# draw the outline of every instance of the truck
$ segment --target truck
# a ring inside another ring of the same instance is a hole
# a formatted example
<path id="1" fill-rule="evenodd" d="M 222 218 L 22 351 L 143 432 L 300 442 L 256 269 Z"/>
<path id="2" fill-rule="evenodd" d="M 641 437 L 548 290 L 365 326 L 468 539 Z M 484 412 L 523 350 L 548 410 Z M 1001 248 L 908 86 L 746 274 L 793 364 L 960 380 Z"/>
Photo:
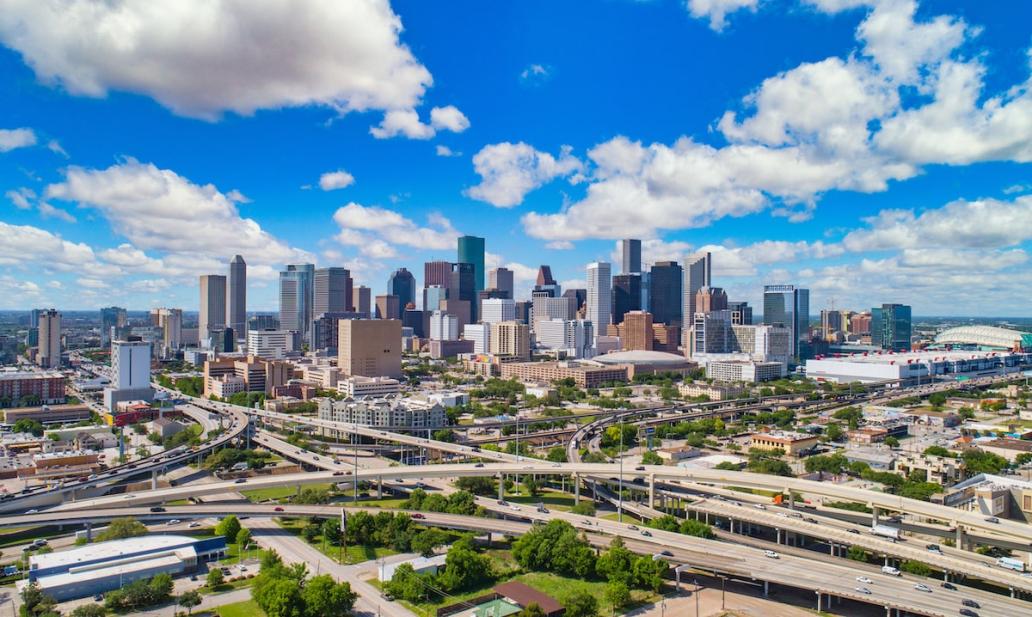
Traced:
<path id="1" fill-rule="evenodd" d="M 880 536 L 896 541 L 900 539 L 900 528 L 888 525 L 879 524 L 871 526 L 871 531 L 872 535 Z"/>
<path id="2" fill-rule="evenodd" d="M 999 567 L 1013 570 L 1020 572 L 1024 572 L 1026 568 L 1024 562 L 1019 559 L 1008 557 L 1001 557 L 997 559 L 997 564 Z"/>

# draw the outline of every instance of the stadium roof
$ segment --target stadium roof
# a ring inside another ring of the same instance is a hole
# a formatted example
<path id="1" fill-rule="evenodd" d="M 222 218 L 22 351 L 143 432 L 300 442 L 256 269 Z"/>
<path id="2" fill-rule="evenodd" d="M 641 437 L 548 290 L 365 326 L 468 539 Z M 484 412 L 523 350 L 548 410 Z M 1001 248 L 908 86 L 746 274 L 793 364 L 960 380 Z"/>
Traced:
<path id="1" fill-rule="evenodd" d="M 935 339 L 936 344 L 961 344 L 1008 349 L 1019 347 L 1028 349 L 1032 347 L 1032 334 L 995 326 L 979 325 L 970 325 L 950 328 L 938 334 Z"/>
<path id="2" fill-rule="evenodd" d="M 680 366 L 690 362 L 687 358 L 681 355 L 655 351 L 637 350 L 632 350 L 605 354 L 593 357 L 592 360 L 603 364 L 661 365 Z"/>

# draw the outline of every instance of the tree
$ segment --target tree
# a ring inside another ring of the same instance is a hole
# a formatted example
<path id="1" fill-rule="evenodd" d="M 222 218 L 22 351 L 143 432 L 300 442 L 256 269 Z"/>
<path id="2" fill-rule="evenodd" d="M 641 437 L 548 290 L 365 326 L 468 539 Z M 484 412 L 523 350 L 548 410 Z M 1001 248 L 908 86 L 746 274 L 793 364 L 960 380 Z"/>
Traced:
<path id="1" fill-rule="evenodd" d="M 644 453 L 641 460 L 642 464 L 647 465 L 663 465 L 664 463 L 663 459 L 659 455 L 653 451 L 649 450 Z"/>
<path id="2" fill-rule="evenodd" d="M 583 500 L 579 504 L 575 504 L 570 511 L 574 514 L 586 516 L 595 516 L 596 512 L 596 507 L 593 501 Z"/>
<path id="3" fill-rule="evenodd" d="M 544 610 L 535 602 L 531 602 L 514 617 L 546 617 Z"/>
<path id="4" fill-rule="evenodd" d="M 537 497 L 541 492 L 541 488 L 537 480 L 532 476 L 524 476 L 522 483 L 524 488 L 528 495 Z"/>
<path id="5" fill-rule="evenodd" d="M 954 454 L 946 448 L 942 446 L 937 445 L 933 445 L 926 448 L 923 452 L 924 455 L 943 457 L 955 458 L 955 454 Z"/>
<path id="6" fill-rule="evenodd" d="M 1023 452 L 1018 454 L 1015 458 L 1015 464 L 1019 466 L 1027 464 L 1032 462 L 1032 452 Z"/>
<path id="7" fill-rule="evenodd" d="M 23 418 L 16 421 L 13 426 L 13 432 L 18 433 L 30 433 L 37 437 L 42 437 L 44 430 L 43 426 L 39 421 L 27 418 Z"/>
<path id="8" fill-rule="evenodd" d="M 333 517 L 325 520 L 321 526 L 321 533 L 324 539 L 331 544 L 338 545 L 341 543 L 342 536 L 339 518 Z"/>
<path id="9" fill-rule="evenodd" d="M 253 590 L 252 595 L 255 600 L 264 611 L 268 617 L 305 617 L 301 589 L 297 582 L 284 577 L 279 577 L 272 579 L 259 590 Z"/>
<path id="10" fill-rule="evenodd" d="M 180 595 L 178 599 L 178 604 L 188 610 L 188 614 L 192 614 L 192 609 L 200 604 L 202 600 L 200 594 L 195 590 L 190 590 Z M 99 617 L 100 617 L 105 613 L 101 613 Z"/>
<path id="11" fill-rule="evenodd" d="M 141 536 L 147 534 L 147 529 L 145 525 L 133 518 L 128 517 L 112 520 L 107 528 L 95 536 L 95 540 L 99 542 L 118 539 L 122 539 Z"/>
<path id="12" fill-rule="evenodd" d="M 737 471 L 741 468 L 740 464 L 729 461 L 722 461 L 715 466 L 715 469 L 730 471 Z"/>
<path id="13" fill-rule="evenodd" d="M 350 584 L 346 582 L 336 583 L 330 575 L 321 575 L 312 578 L 305 583 L 301 593 L 306 617 L 347 617 L 352 609 L 357 598 L 357 594 L 351 590 Z"/>
<path id="14" fill-rule="evenodd" d="M 487 477 L 463 477 L 455 480 L 455 486 L 459 489 L 467 491 L 475 495 L 490 496 L 496 493 L 496 485 L 494 479 Z"/>
<path id="15" fill-rule="evenodd" d="M 53 598 L 44 594 L 36 582 L 30 582 L 21 592 L 22 604 L 20 611 L 21 617 L 32 617 L 49 613 L 53 613 L 56 602 Z"/>
<path id="16" fill-rule="evenodd" d="M 213 567 L 208 573 L 206 579 L 206 585 L 211 589 L 216 589 L 224 583 L 224 576 L 221 569 L 217 567 Z"/>
<path id="17" fill-rule="evenodd" d="M 626 584 L 618 581 L 614 581 L 607 584 L 605 591 L 605 599 L 612 607 L 614 615 L 630 602 L 630 591 Z"/>
<path id="18" fill-rule="evenodd" d="M 71 612 L 71 617 L 104 617 L 107 615 L 107 611 L 102 604 L 93 603 L 79 606 Z"/>
<path id="19" fill-rule="evenodd" d="M 473 587 L 490 579 L 491 575 L 491 562 L 487 557 L 478 553 L 474 547 L 470 537 L 466 536 L 454 543 L 447 553 L 444 572 L 437 577 L 441 586 L 447 590 L 453 592 Z"/>
<path id="20" fill-rule="evenodd" d="M 568 462 L 568 456 L 565 448 L 561 446 L 557 446 L 549 449 L 546 459 L 551 462 L 559 462 L 561 463 Z"/>
<path id="21" fill-rule="evenodd" d="M 965 462 L 968 475 L 976 475 L 982 473 L 997 475 L 1003 469 L 1008 466 L 1008 461 L 1001 456 L 988 452 L 973 448 L 964 450 L 961 456 Z"/>
<path id="22" fill-rule="evenodd" d="M 564 604 L 566 617 L 597 617 L 598 603 L 595 597 L 589 593 L 584 591 L 576 591 L 568 597 Z"/>
<path id="23" fill-rule="evenodd" d="M 892 448 L 898 447 L 900 443 L 898 438 L 891 436 L 887 436 L 884 440 L 884 444 Z"/>
<path id="24" fill-rule="evenodd" d="M 420 554 L 425 557 L 430 557 L 435 553 L 435 549 L 448 541 L 449 535 L 439 529 L 433 528 L 428 528 L 414 535 L 411 542 L 412 550 Z"/>
<path id="25" fill-rule="evenodd" d="M 905 560 L 900 565 L 900 570 L 904 572 L 921 576 L 930 576 L 932 573 L 932 568 L 922 562 L 914 560 Z"/>
<path id="26" fill-rule="evenodd" d="M 842 439 L 844 432 L 840 425 L 836 423 L 829 423 L 825 429 L 825 435 L 829 441 L 838 441 Z"/>
<path id="27" fill-rule="evenodd" d="M 215 528 L 215 533 L 225 537 L 229 541 L 235 540 L 241 528 L 241 525 L 238 519 L 235 515 L 228 515 L 218 522 Z"/>
<path id="28" fill-rule="evenodd" d="M 235 537 L 235 541 L 239 548 L 241 552 L 245 549 L 250 542 L 251 538 L 251 532 L 246 528 L 241 528 L 237 533 Z M 328 519 L 331 520 L 337 520 L 335 519 Z M 339 520 L 338 523 L 339 526 Z"/>
<path id="29" fill-rule="evenodd" d="M 850 546 L 847 552 L 847 558 L 858 561 L 863 561 L 865 562 L 869 560 L 869 554 L 863 548 L 853 545 L 855 546 Z"/>
<path id="30" fill-rule="evenodd" d="M 612 583 L 616 582 L 626 585 L 633 579 L 631 569 L 634 558 L 634 554 L 625 547 L 623 540 L 619 537 L 614 537 L 608 549 L 597 558 L 596 565 L 596 572 Z"/>

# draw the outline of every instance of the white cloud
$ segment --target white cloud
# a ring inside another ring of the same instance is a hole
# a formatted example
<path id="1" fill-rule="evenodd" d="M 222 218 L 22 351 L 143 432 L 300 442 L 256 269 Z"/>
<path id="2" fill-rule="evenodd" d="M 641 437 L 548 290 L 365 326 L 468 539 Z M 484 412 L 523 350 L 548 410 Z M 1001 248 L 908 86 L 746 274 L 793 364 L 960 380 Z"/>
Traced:
<path id="1" fill-rule="evenodd" d="M 0 245 L 0 266 L 22 266 L 32 264 L 42 265 L 62 271 L 80 271 L 86 269 L 93 270 L 98 264 L 93 249 L 85 243 L 76 243 L 68 241 L 46 230 L 27 225 L 14 225 L 0 221 L 0 235 L 4 240 Z"/>
<path id="2" fill-rule="evenodd" d="M 412 109 L 396 109 L 386 112 L 383 119 L 379 125 L 370 128 L 370 132 L 376 139 L 386 139 L 401 135 L 413 139 L 431 139 L 436 133 L 433 127 L 420 121 L 418 113 Z"/>
<path id="3" fill-rule="evenodd" d="M 79 286 L 89 289 L 97 290 L 102 289 L 106 289 L 110 286 L 104 281 L 96 278 L 88 277 L 79 277 L 76 281 Z"/>
<path id="4" fill-rule="evenodd" d="M 539 85 L 549 80 L 552 76 L 553 72 L 552 67 L 542 64 L 534 63 L 527 66 L 520 74 L 520 81 L 525 84 L 530 85 Z"/>
<path id="5" fill-rule="evenodd" d="M 263 3 L 259 11 L 249 0 L 155 2 L 97 2 L 90 0 L 7 0 L 0 15 L 0 40 L 20 52 L 40 80 L 60 86 L 77 95 L 102 97 L 111 89 L 147 94 L 180 115 L 214 119 L 226 110 L 247 115 L 257 110 L 322 104 L 343 112 L 354 110 L 413 108 L 433 81 L 431 75 L 399 40 L 403 25 L 386 0 L 328 3 L 317 0 L 276 1 Z"/>
<path id="6" fill-rule="evenodd" d="M 65 210 L 55 207 L 48 203 L 41 200 L 38 204 L 38 210 L 43 218 L 55 218 L 70 223 L 78 222 L 76 218 Z"/>
<path id="7" fill-rule="evenodd" d="M 47 149 L 65 158 L 70 158 L 68 153 L 64 149 L 61 145 L 58 140 L 52 139 L 47 142 Z"/>
<path id="8" fill-rule="evenodd" d="M 31 146 L 37 144 L 37 138 L 34 131 L 28 128 L 19 128 L 15 129 L 0 129 L 0 152 L 7 152 L 18 148 Z M 0 16 L 1 21 L 3 16 Z"/>
<path id="9" fill-rule="evenodd" d="M 327 172 L 322 174 L 319 179 L 319 186 L 323 191 L 327 191 L 341 189 L 354 184 L 354 177 L 348 172 L 344 170 L 335 170 L 337 171 Z"/>
<path id="10" fill-rule="evenodd" d="M 335 239 L 342 244 L 356 247 L 364 255 L 373 259 L 385 259 L 394 257 L 398 254 L 393 245 L 397 244 L 424 249 L 453 249 L 459 234 L 449 220 L 439 215 L 431 214 L 428 218 L 429 225 L 422 227 L 394 210 L 373 206 L 364 206 L 353 201 L 335 211 L 333 219 L 341 227 Z"/>
<path id="11" fill-rule="evenodd" d="M 916 83 L 920 81 L 920 68 L 934 66 L 946 58 L 963 43 L 968 34 L 966 25 L 961 19 L 950 16 L 938 16 L 926 22 L 916 23 L 914 17 L 917 7 L 917 0 L 883 0 L 875 5 L 874 9 L 858 28 L 858 38 L 865 43 L 864 53 L 873 58 L 882 75 L 901 83 Z"/>
<path id="12" fill-rule="evenodd" d="M 29 188 L 24 187 L 17 189 L 9 190 L 5 192 L 5 195 L 17 209 L 27 210 L 32 208 L 31 200 L 36 199 L 36 192 Z"/>
<path id="13" fill-rule="evenodd" d="M 730 14 L 743 9 L 756 10 L 759 0 L 687 0 L 686 5 L 690 14 L 696 18 L 705 18 L 709 20 L 710 28 L 717 31 L 723 30 L 727 23 L 725 18 Z"/>
<path id="14" fill-rule="evenodd" d="M 527 193 L 558 177 L 566 177 L 584 168 L 581 161 L 571 155 L 572 148 L 563 145 L 558 158 L 522 142 L 516 143 L 505 142 L 486 146 L 473 157 L 474 169 L 481 178 L 480 184 L 467 190 L 466 195 L 504 209 L 520 204 Z"/>
<path id="15" fill-rule="evenodd" d="M 572 250 L 575 246 L 572 242 L 560 240 L 558 241 L 549 242 L 545 244 L 546 248 L 557 250 Z"/>
<path id="16" fill-rule="evenodd" d="M 462 155 L 462 153 L 454 151 L 447 146 L 439 144 L 435 146 L 435 152 L 437 156 L 446 157 L 457 157 Z"/>
<path id="17" fill-rule="evenodd" d="M 444 107 L 435 107 L 431 109 L 431 126 L 438 130 L 446 130 L 457 133 L 463 132 L 471 126 L 468 118 L 457 108 L 452 105 Z"/>

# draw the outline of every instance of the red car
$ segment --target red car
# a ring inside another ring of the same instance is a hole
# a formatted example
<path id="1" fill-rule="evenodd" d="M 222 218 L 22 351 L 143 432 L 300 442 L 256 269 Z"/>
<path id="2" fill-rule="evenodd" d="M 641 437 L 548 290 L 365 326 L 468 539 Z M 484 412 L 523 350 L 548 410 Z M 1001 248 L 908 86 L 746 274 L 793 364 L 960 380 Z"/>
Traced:
<path id="1" fill-rule="evenodd" d="M 413 519 L 425 519 L 425 517 L 423 514 L 419 513 L 414 513 L 412 516 Z"/>
<path id="2" fill-rule="evenodd" d="M 284 508 L 280 506 L 276 506 L 274 509 L 275 512 L 283 512 L 284 510 Z"/>

